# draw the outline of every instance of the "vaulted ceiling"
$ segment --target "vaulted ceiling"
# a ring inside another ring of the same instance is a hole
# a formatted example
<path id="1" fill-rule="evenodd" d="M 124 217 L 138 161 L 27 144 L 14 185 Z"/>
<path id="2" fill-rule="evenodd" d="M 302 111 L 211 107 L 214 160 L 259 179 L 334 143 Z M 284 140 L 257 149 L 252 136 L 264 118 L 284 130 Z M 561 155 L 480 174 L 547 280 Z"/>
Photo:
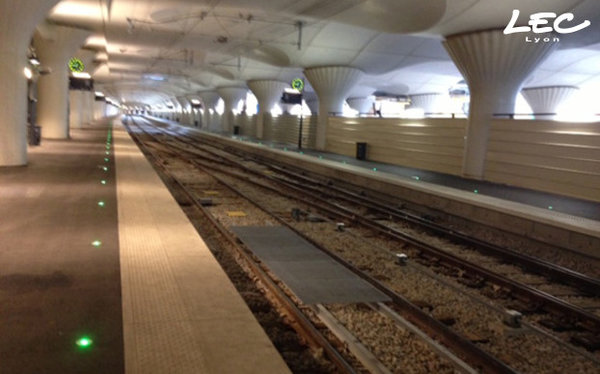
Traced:
<path id="1" fill-rule="evenodd" d="M 569 11 L 592 22 L 592 26 L 580 32 L 561 36 L 559 49 L 533 73 L 526 85 L 533 86 L 562 84 L 600 88 L 600 0 L 590 0 L 297 0 L 63 0 L 48 15 L 48 22 L 92 31 L 85 48 L 96 52 L 93 78 L 110 93 L 128 101 L 158 103 L 170 96 L 186 94 L 219 86 L 243 85 L 249 79 L 274 79 L 288 81 L 302 74 L 302 68 L 325 65 L 346 65 L 362 69 L 366 74 L 354 95 L 366 95 L 378 89 L 396 94 L 445 92 L 462 77 L 441 44 L 444 36 L 469 31 L 506 27 L 513 9 L 520 9 L 524 24 L 529 14 L 542 11 L 560 14 Z"/>

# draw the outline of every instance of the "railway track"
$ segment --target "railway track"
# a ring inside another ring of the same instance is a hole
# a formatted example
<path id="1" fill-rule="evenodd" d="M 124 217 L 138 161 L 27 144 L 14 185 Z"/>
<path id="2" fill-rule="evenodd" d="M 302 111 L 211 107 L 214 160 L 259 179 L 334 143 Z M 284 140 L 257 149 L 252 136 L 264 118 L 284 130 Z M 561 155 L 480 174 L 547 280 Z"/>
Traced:
<path id="1" fill-rule="evenodd" d="M 175 141 L 169 137 L 165 129 L 159 129 L 157 133 L 153 135 L 155 141 L 159 141 L 172 147 L 178 151 L 187 153 L 187 157 L 193 159 L 192 162 L 196 167 L 205 171 L 212 170 L 212 176 L 220 180 L 221 183 L 227 184 L 222 175 L 225 175 L 243 180 L 248 183 L 259 185 L 263 188 L 269 189 L 273 192 L 279 191 L 281 193 L 282 185 L 293 191 L 290 195 L 304 193 L 298 185 L 290 182 L 289 179 L 298 177 L 306 187 L 307 183 L 307 177 L 299 176 L 291 176 L 290 173 L 284 173 L 279 169 L 271 167 L 270 170 L 258 168 L 260 169 L 245 167 L 241 162 L 232 160 L 228 157 L 219 154 L 219 150 L 213 150 L 209 151 L 205 149 L 200 150 L 196 149 L 196 144 L 189 144 L 195 140 L 186 141 L 182 144 L 180 140 Z M 417 247 L 419 252 L 425 252 L 424 258 L 434 257 L 437 262 L 444 262 L 445 266 L 457 267 L 463 271 L 468 271 L 480 277 L 481 273 L 486 276 L 485 280 L 496 279 L 494 285 L 500 283 L 501 287 L 515 287 L 512 282 L 505 283 L 492 277 L 498 277 L 497 274 L 488 275 L 486 271 L 475 268 L 479 272 L 474 272 L 470 266 L 458 262 L 460 259 L 450 257 L 449 260 L 446 253 L 427 252 L 421 247 L 429 245 L 413 238 L 408 238 L 400 232 L 380 222 L 372 220 L 361 219 L 359 213 L 346 207 L 340 202 L 333 204 L 327 202 L 325 198 L 317 197 L 316 194 L 323 195 L 323 187 L 331 188 L 331 185 L 319 186 L 319 182 L 313 181 L 312 184 L 318 187 L 305 188 L 312 194 L 309 200 L 305 198 L 299 200 L 323 214 L 333 218 L 337 221 L 342 220 L 348 225 L 360 225 L 395 240 L 401 240 L 404 244 L 413 247 Z M 572 309 L 555 300 L 550 297 L 548 303 L 548 295 L 542 293 L 540 297 L 544 297 L 545 304 L 539 307 L 551 313 L 560 314 L 565 313 L 566 307 L 570 312 Z M 229 172 L 218 166 L 210 163 L 216 160 L 221 164 L 227 164 L 232 167 L 241 168 L 246 175 L 242 175 L 237 172 Z M 493 372 L 513 372 L 510 367 L 500 365 L 494 369 L 489 367 L 484 371 Z M 386 211 L 388 218 L 393 212 L 394 216 L 390 218 L 397 219 L 398 212 L 394 212 Z M 523 291 L 523 294 L 518 294 L 525 300 L 530 300 L 528 295 Z M 382 211 L 387 207 L 379 205 L 380 211 L 376 212 L 383 215 Z M 595 324 L 586 322 L 586 326 L 590 328 L 594 328 Z M 372 204 L 367 208 L 372 211 L 378 204 Z M 462 340 L 461 344 L 470 343 L 467 338 Z M 222 174 L 221 178 L 215 175 L 215 170 Z M 369 276 L 354 268 L 357 273 L 361 273 L 368 278 Z M 335 197 L 327 196 L 331 199 L 339 199 L 339 195 Z M 258 182 L 259 177 L 268 183 Z M 427 323 L 420 323 L 424 325 L 434 323 L 428 320 Z M 276 187 L 267 185 L 272 182 Z M 382 289 L 388 288 L 381 284 Z M 402 303 L 396 302 L 396 307 Z M 490 356 L 485 359 L 490 362 Z M 336 257 L 340 257 L 335 254 L 330 253 Z M 351 263 L 346 266 L 352 267 Z M 316 188 L 322 190 L 317 192 Z M 371 281 L 378 282 L 372 278 Z M 414 308 L 421 311 L 419 307 Z M 339 261 L 344 261 L 341 257 Z M 298 199 L 297 196 L 292 198 Z M 414 305 L 407 303 L 413 307 Z"/>

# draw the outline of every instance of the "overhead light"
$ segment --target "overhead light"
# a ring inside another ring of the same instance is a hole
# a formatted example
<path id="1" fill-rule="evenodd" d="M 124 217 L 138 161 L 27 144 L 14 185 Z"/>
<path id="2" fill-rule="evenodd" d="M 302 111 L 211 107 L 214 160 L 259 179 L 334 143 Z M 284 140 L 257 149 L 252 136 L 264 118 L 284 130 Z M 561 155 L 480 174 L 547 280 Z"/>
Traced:
<path id="1" fill-rule="evenodd" d="M 91 79 L 91 75 L 89 73 L 85 72 L 72 72 L 72 76 L 76 78 L 83 79 Z"/>
<path id="2" fill-rule="evenodd" d="M 99 97 L 103 97 L 105 96 L 102 92 L 98 91 L 96 91 L 95 94 L 95 96 Z"/>
<path id="3" fill-rule="evenodd" d="M 194 105 L 200 105 L 200 101 L 196 99 L 191 99 L 191 103 Z"/>
<path id="4" fill-rule="evenodd" d="M 29 59 L 30 64 L 31 64 L 35 66 L 36 66 L 40 65 L 40 61 L 37 58 L 33 57 Z"/>
<path id="5" fill-rule="evenodd" d="M 25 77 L 29 80 L 31 79 L 33 75 L 31 69 L 27 67 L 26 66 L 23 70 Z"/>

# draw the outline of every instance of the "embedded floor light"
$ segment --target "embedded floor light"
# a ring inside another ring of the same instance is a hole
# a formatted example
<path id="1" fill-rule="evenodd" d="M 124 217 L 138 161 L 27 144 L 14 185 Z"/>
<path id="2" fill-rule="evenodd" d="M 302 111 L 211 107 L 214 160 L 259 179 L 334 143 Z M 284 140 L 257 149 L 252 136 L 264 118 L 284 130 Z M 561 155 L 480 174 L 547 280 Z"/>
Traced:
<path id="1" fill-rule="evenodd" d="M 23 72 L 26 78 L 29 80 L 32 78 L 33 74 L 30 68 L 29 67 L 25 67 L 23 70 Z"/>
<path id="2" fill-rule="evenodd" d="M 103 201 L 99 201 L 98 204 L 100 207 L 104 207 L 105 206 L 105 202 Z"/>
<path id="3" fill-rule="evenodd" d="M 91 347 L 93 343 L 92 339 L 91 339 L 88 337 L 82 337 L 78 339 L 77 339 L 75 343 L 78 347 L 83 349 Z"/>
<path id="4" fill-rule="evenodd" d="M 101 184 L 106 185 L 107 181 L 106 183 L 106 180 L 101 180 Z"/>
<path id="5" fill-rule="evenodd" d="M 550 210 L 553 210 L 553 206 L 548 206 L 549 211 Z"/>
<path id="6" fill-rule="evenodd" d="M 412 179 L 414 179 L 418 181 L 419 179 L 420 181 L 420 177 L 418 176 L 412 176 Z"/>
<path id="7" fill-rule="evenodd" d="M 102 242 L 98 240 L 96 240 L 91 243 L 94 247 L 100 247 L 102 244 Z"/>
<path id="8" fill-rule="evenodd" d="M 105 171 L 108 171 L 108 167 L 103 167 L 104 172 Z"/>
<path id="9" fill-rule="evenodd" d="M 377 167 L 376 169 L 375 167 L 371 170 L 376 171 L 377 171 Z"/>
<path id="10" fill-rule="evenodd" d="M 476 188 L 473 192 L 476 194 L 478 194 L 478 190 Z"/>
<path id="11" fill-rule="evenodd" d="M 109 158 L 104 158 L 105 163 L 106 162 L 109 162 Z"/>

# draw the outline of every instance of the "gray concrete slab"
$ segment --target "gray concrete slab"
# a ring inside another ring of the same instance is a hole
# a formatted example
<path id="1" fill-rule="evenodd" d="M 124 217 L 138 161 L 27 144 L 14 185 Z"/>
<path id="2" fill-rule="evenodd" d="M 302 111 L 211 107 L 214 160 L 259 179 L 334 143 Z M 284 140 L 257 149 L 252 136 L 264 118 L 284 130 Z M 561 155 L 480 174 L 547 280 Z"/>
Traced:
<path id="1" fill-rule="evenodd" d="M 288 228 L 281 226 L 240 226 L 232 227 L 232 231 L 262 260 L 277 277 L 281 279 L 292 292 L 305 304 L 352 303 L 386 301 L 390 299 L 365 281 Z"/>

